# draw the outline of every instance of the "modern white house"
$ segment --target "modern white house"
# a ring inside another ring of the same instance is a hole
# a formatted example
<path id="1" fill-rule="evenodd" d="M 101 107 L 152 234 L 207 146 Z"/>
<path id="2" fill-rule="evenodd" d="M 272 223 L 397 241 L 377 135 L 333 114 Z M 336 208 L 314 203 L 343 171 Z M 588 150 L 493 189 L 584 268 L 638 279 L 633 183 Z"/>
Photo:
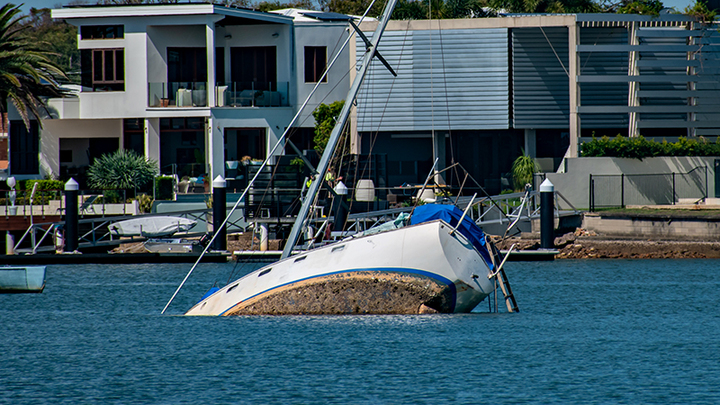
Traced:
<path id="1" fill-rule="evenodd" d="M 52 118 L 43 120 L 42 130 L 34 123 L 28 131 L 17 116 L 10 116 L 11 174 L 18 177 L 76 176 L 97 157 L 121 148 L 135 150 L 158 162 L 162 173 L 175 173 L 180 176 L 219 175 L 245 157 L 264 160 L 320 78 L 327 64 L 336 54 L 347 35 L 347 15 L 287 10 L 270 13 L 204 3 L 118 6 L 70 6 L 52 11 L 52 16 L 78 27 L 78 43 L 82 58 L 82 85 L 74 89 L 75 97 L 49 100 Z M 353 43 L 339 55 L 336 66 L 321 83 L 308 108 L 299 118 L 293 138 L 300 148 L 308 148 L 314 125 L 312 110 L 320 102 L 330 103 L 344 98 L 351 80 L 349 73 L 354 57 Z M 281 147 L 275 154 L 284 154 Z"/>

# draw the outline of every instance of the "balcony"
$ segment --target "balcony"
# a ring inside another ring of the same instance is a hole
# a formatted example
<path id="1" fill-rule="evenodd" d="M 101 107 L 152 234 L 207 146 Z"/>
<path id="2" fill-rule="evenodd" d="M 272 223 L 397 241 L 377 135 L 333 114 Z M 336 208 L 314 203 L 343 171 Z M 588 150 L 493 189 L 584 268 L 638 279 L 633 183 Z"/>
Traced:
<path id="1" fill-rule="evenodd" d="M 163 82 L 159 83 L 149 83 L 149 93 L 148 107 L 207 107 L 207 90 L 206 92 L 207 83 L 203 82 Z"/>
<path id="2" fill-rule="evenodd" d="M 274 83 L 262 82 L 231 82 L 226 84 L 220 82 L 215 88 L 216 94 L 216 107 L 274 107 L 289 106 L 288 100 L 289 82 Z M 149 96 L 148 103 L 149 107 L 163 108 L 208 107 L 206 82 L 163 82 L 161 83 L 149 83 Z"/>

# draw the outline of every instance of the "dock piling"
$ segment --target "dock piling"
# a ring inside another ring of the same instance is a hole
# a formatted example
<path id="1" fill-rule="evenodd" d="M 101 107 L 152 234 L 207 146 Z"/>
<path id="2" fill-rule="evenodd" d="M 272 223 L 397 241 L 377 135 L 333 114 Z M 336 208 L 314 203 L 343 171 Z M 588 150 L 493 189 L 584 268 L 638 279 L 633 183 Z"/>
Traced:
<path id="1" fill-rule="evenodd" d="M 554 248 L 554 186 L 549 179 L 545 179 L 540 186 L 541 203 L 540 212 L 540 217 L 541 249 L 550 249 Z"/>
<path id="2" fill-rule="evenodd" d="M 213 189 L 213 229 L 217 236 L 214 238 L 212 249 L 218 251 L 223 251 L 227 250 L 227 228 L 223 225 L 226 218 L 226 181 L 220 174 L 212 181 Z"/>
<path id="3" fill-rule="evenodd" d="M 65 195 L 65 247 L 64 252 L 75 252 L 78 248 L 78 196 L 79 184 L 72 178 L 64 185 Z"/>

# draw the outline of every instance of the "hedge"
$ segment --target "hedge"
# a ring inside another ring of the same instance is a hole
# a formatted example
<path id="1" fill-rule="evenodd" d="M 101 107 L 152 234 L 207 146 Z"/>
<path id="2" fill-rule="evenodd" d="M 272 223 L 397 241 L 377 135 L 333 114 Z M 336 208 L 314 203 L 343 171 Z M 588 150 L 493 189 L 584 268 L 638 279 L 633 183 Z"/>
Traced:
<path id="1" fill-rule="evenodd" d="M 673 143 L 665 141 L 657 142 L 654 140 L 648 140 L 641 136 L 636 138 L 627 138 L 619 135 L 612 139 L 606 136 L 599 138 L 593 137 L 592 141 L 581 144 L 581 157 L 614 157 L 642 159 L 647 157 L 670 156 L 720 156 L 720 144 L 709 142 L 705 138 L 693 139 L 688 139 L 684 137 L 680 137 L 678 141 Z"/>

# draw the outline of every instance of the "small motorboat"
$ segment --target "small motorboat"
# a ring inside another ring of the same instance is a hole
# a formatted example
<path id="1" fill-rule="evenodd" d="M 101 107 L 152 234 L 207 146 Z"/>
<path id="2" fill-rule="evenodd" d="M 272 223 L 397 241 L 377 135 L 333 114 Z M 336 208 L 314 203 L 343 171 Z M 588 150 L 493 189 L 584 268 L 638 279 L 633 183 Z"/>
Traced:
<path id="1" fill-rule="evenodd" d="M 0 293 L 41 293 L 45 286 L 45 280 L 46 266 L 4 266 L 0 268 Z"/>

